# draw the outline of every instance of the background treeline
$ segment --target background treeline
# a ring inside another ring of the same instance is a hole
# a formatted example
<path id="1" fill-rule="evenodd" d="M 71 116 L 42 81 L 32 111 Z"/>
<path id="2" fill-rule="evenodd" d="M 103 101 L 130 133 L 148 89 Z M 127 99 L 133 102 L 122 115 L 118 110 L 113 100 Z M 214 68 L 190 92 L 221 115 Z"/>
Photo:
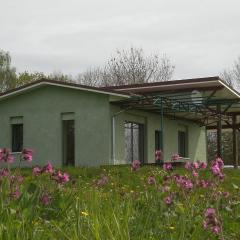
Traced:
<path id="1" fill-rule="evenodd" d="M 144 49 L 132 47 L 129 49 L 116 50 L 109 58 L 103 66 L 95 67 L 91 67 L 85 71 L 80 73 L 75 76 L 68 75 L 60 72 L 54 72 L 50 74 L 46 74 L 42 72 L 30 72 L 26 71 L 22 72 L 17 72 L 16 68 L 11 63 L 11 58 L 10 53 L 0 49 L 0 93 L 7 91 L 31 82 L 39 80 L 43 78 L 59 81 L 68 82 L 74 82 L 91 86 L 114 86 L 118 85 L 164 81 L 172 80 L 175 67 L 169 58 L 164 54 L 154 54 L 146 55 L 143 50 Z M 240 56 L 230 69 L 225 69 L 220 75 L 230 86 L 238 90 L 240 89 Z M 226 163 L 232 164 L 232 130 L 225 130 L 222 135 L 223 141 L 223 156 Z M 212 160 L 216 153 L 216 131 L 208 131 L 208 159 Z M 238 132 L 238 141 L 240 144 L 240 137 Z M 239 148 L 239 157 L 240 155 L 240 146 Z"/>

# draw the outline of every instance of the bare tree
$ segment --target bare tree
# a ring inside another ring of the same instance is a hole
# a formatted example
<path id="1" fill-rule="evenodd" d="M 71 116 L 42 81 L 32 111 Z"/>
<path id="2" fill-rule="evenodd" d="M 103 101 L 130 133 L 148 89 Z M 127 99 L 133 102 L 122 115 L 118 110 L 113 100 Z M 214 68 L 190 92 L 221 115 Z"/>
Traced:
<path id="1" fill-rule="evenodd" d="M 77 81 L 85 85 L 98 86 L 121 85 L 128 84 L 143 83 L 161 81 L 165 81 L 170 80 L 172 76 L 174 71 L 174 67 L 171 63 L 169 59 L 164 55 L 160 57 L 159 55 L 154 55 L 146 56 L 141 48 L 133 48 L 133 47 L 128 50 L 117 50 L 115 54 L 108 60 L 105 66 L 101 68 L 90 69 L 77 77 Z"/>
<path id="2" fill-rule="evenodd" d="M 234 63 L 234 64 L 232 68 L 233 69 L 228 70 L 224 70 L 223 73 L 222 72 L 220 76 L 230 85 L 230 86 L 235 87 L 238 89 L 240 89 L 240 56 Z"/>
<path id="3" fill-rule="evenodd" d="M 49 74 L 46 78 L 57 81 L 64 82 L 73 82 L 73 77 L 70 75 L 65 74 L 60 71 L 54 71 L 54 72 Z"/>
<path id="4" fill-rule="evenodd" d="M 104 81 L 104 70 L 98 67 L 96 68 L 89 68 L 86 72 L 82 73 L 77 76 L 77 81 L 84 85 L 93 86 L 102 86 Z"/>

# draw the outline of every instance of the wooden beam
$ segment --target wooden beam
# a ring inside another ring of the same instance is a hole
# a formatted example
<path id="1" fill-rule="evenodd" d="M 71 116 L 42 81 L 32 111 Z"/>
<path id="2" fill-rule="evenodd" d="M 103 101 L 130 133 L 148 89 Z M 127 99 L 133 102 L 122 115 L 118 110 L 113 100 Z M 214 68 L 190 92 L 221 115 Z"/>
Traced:
<path id="1" fill-rule="evenodd" d="M 236 123 L 236 115 L 233 115 L 232 118 L 233 126 L 232 130 L 233 136 L 233 160 L 234 168 L 238 168 L 238 154 L 237 139 L 237 133 L 236 128 L 237 130 Z"/>

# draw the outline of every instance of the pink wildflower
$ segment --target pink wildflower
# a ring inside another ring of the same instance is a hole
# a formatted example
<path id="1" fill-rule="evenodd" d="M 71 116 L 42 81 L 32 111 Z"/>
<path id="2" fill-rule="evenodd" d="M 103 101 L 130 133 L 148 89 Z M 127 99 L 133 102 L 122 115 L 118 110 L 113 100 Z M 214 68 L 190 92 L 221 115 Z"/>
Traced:
<path id="1" fill-rule="evenodd" d="M 205 219 L 204 218 L 203 225 L 204 229 L 208 229 L 215 234 L 217 234 L 217 235 L 221 232 L 220 223 L 218 219 L 217 218 L 215 209 L 211 208 L 209 208 L 205 211 L 204 215 Z"/>
<path id="2" fill-rule="evenodd" d="M 10 175 L 11 184 L 21 184 L 23 182 L 24 178 L 24 177 L 20 175 L 18 176 L 12 175 L 11 177 Z"/>
<path id="3" fill-rule="evenodd" d="M 220 158 L 216 158 L 215 163 L 217 163 L 217 164 L 221 170 L 222 167 L 223 169 L 224 164 L 223 160 Z"/>
<path id="4" fill-rule="evenodd" d="M 134 160 L 132 163 L 131 167 L 132 171 L 136 171 L 140 168 L 140 164 L 141 164 L 139 160 Z"/>
<path id="5" fill-rule="evenodd" d="M 192 172 L 193 177 L 197 178 L 199 176 L 198 171 L 197 173 L 194 169 Z"/>
<path id="6" fill-rule="evenodd" d="M 192 184 L 191 180 L 186 180 L 184 181 L 183 181 L 182 185 L 185 189 L 190 190 L 193 188 L 193 182 Z"/>
<path id="7" fill-rule="evenodd" d="M 222 173 L 222 169 L 224 165 L 223 160 L 220 158 L 216 158 L 212 163 L 211 170 L 212 174 L 217 177 L 218 177 L 220 181 L 223 181 L 224 179 L 224 174 Z"/>
<path id="8" fill-rule="evenodd" d="M 168 205 L 172 204 L 172 197 L 170 196 L 168 196 L 164 198 L 164 202 Z"/>
<path id="9" fill-rule="evenodd" d="M 155 185 L 156 184 L 156 180 L 154 176 L 149 176 L 147 181 L 149 185 Z"/>
<path id="10" fill-rule="evenodd" d="M 24 181 L 24 177 L 22 176 L 17 176 L 17 181 L 18 183 L 22 183 Z"/>
<path id="11" fill-rule="evenodd" d="M 206 169 L 207 165 L 207 163 L 205 162 L 201 162 L 200 165 L 201 170 L 202 169 Z"/>
<path id="12" fill-rule="evenodd" d="M 160 150 L 156 150 L 155 153 L 155 158 L 158 163 L 162 158 L 162 151 Z"/>
<path id="13" fill-rule="evenodd" d="M 13 199 L 19 199 L 21 195 L 21 191 L 20 193 L 18 186 L 15 190 L 16 191 L 12 191 L 10 194 L 10 198 Z"/>
<path id="14" fill-rule="evenodd" d="M 215 209 L 211 208 L 209 208 L 205 211 L 204 216 L 209 218 L 210 217 L 214 216 L 216 214 Z"/>
<path id="15" fill-rule="evenodd" d="M 66 173 L 65 173 L 59 178 L 61 179 L 61 183 L 65 183 L 69 181 L 69 175 Z"/>
<path id="16" fill-rule="evenodd" d="M 0 150 L 0 162 L 3 161 L 8 163 L 12 163 L 14 160 L 13 156 L 12 155 L 12 154 L 9 149 L 5 148 L 1 149 Z"/>
<path id="17" fill-rule="evenodd" d="M 99 186 L 103 186 L 107 184 L 109 180 L 108 177 L 103 175 L 100 179 L 97 180 L 96 185 Z"/>
<path id="18" fill-rule="evenodd" d="M 169 182 L 171 180 L 171 176 L 167 175 L 163 176 L 163 181 L 165 182 Z"/>
<path id="19" fill-rule="evenodd" d="M 192 163 L 188 161 L 188 162 L 185 163 L 185 169 L 190 170 L 192 169 Z"/>
<path id="20" fill-rule="evenodd" d="M 49 195 L 45 193 L 46 194 L 43 194 L 40 198 L 40 202 L 44 205 L 46 206 L 49 205 L 50 201 L 50 199 Z"/>
<path id="21" fill-rule="evenodd" d="M 49 161 L 48 161 L 47 165 L 44 166 L 42 170 L 42 172 L 47 173 L 53 173 L 54 171 L 53 167 Z"/>
<path id="22" fill-rule="evenodd" d="M 230 195 L 230 193 L 228 192 L 223 192 L 223 196 L 226 198 L 228 198 Z"/>
<path id="23" fill-rule="evenodd" d="M 180 158 L 179 154 L 173 154 L 171 158 L 172 161 L 178 161 Z"/>
<path id="24" fill-rule="evenodd" d="M 39 175 L 41 172 L 42 171 L 40 167 L 39 166 L 35 166 L 32 170 L 33 175 Z"/>
<path id="25" fill-rule="evenodd" d="M 225 176 L 221 171 L 218 176 L 220 181 L 224 181 Z"/>
<path id="26" fill-rule="evenodd" d="M 22 152 L 22 160 L 29 162 L 33 161 L 32 160 L 33 151 L 30 149 L 23 149 Z"/>
<path id="27" fill-rule="evenodd" d="M 163 168 L 166 172 L 167 171 L 173 170 L 172 164 L 168 162 L 167 162 L 163 164 Z"/>
<path id="28" fill-rule="evenodd" d="M 9 175 L 9 171 L 6 169 L 0 169 L 0 177 L 5 177 Z"/>
<path id="29" fill-rule="evenodd" d="M 198 186 L 204 188 L 208 188 L 206 187 L 210 186 L 209 182 L 208 182 L 204 180 L 200 180 L 198 183 Z"/>
<path id="30" fill-rule="evenodd" d="M 199 166 L 198 162 L 194 162 L 192 165 L 192 166 L 194 169 L 198 169 L 199 167 Z"/>
<path id="31" fill-rule="evenodd" d="M 66 173 L 62 174 L 59 170 L 58 172 L 52 174 L 52 179 L 54 179 L 57 183 L 62 184 L 63 184 L 69 181 L 69 175 Z"/>
<path id="32" fill-rule="evenodd" d="M 219 175 L 221 171 L 218 165 L 219 164 L 214 164 L 211 168 L 211 170 L 213 174 L 213 175 L 218 176 Z"/>
<path id="33" fill-rule="evenodd" d="M 177 182 L 177 186 L 187 190 L 191 190 L 193 188 L 193 184 L 191 180 L 184 176 L 175 175 L 174 177 L 176 182 Z"/>
<path id="34" fill-rule="evenodd" d="M 219 234 L 221 230 L 219 226 L 213 226 L 215 227 L 211 227 L 213 228 L 211 229 L 214 234 L 219 235 Z"/>

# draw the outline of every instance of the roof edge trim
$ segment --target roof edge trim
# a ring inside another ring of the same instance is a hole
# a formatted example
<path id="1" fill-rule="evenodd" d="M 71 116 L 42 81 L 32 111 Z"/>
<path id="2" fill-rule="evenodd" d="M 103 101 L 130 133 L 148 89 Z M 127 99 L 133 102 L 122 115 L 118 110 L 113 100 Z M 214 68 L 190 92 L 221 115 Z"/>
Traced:
<path id="1" fill-rule="evenodd" d="M 239 98 L 240 98 L 240 93 L 235 90 L 229 86 L 227 85 L 229 84 L 227 84 L 222 80 L 221 79 L 217 81 L 221 84 L 235 95 Z"/>
<path id="2" fill-rule="evenodd" d="M 174 85 L 170 83 L 168 84 L 163 85 L 149 86 L 135 87 L 123 88 L 119 88 L 116 90 L 124 92 L 127 91 L 139 89 L 157 88 L 166 87 L 180 85 L 196 85 L 200 83 L 204 83 L 207 81 L 203 82 L 205 81 L 199 82 L 186 82 L 184 83 L 180 81 L 182 80 L 179 80 L 179 83 L 175 83 Z M 220 80 L 213 80 L 210 82 L 216 82 L 216 83 Z"/>
<path id="3" fill-rule="evenodd" d="M 0 100 L 7 98 L 26 91 L 39 87 L 46 85 L 63 87 L 66 88 L 80 90 L 97 93 L 108 95 L 116 96 L 120 97 L 129 98 L 130 96 L 126 94 L 112 91 L 109 91 L 102 89 L 97 90 L 99 89 L 88 88 L 88 86 L 84 87 L 80 85 L 75 84 L 77 85 L 67 83 L 63 83 L 55 81 L 42 80 L 38 81 L 37 81 L 30 84 L 24 85 L 18 88 L 11 90 L 0 95 Z"/>

